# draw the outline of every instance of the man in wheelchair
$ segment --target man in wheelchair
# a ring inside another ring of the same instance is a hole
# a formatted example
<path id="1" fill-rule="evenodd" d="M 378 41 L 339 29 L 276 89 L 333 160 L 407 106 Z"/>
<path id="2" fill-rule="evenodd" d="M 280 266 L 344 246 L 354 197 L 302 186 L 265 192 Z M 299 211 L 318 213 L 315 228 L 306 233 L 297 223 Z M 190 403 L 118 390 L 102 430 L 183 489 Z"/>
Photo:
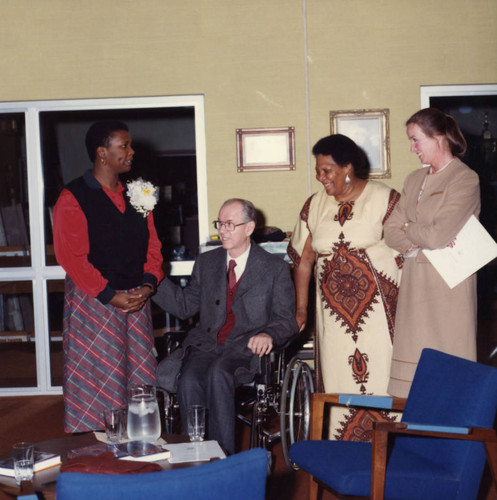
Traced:
<path id="1" fill-rule="evenodd" d="M 252 381 L 259 367 L 258 357 L 268 354 L 275 346 L 284 347 L 298 331 L 295 319 L 295 292 L 288 265 L 282 259 L 267 252 L 251 241 L 256 222 L 256 209 L 250 201 L 239 199 L 229 199 L 222 205 L 214 225 L 220 236 L 222 247 L 200 254 L 195 263 L 189 284 L 184 289 L 165 278 L 152 299 L 167 312 L 184 319 L 199 313 L 199 321 L 182 342 L 182 346 L 160 363 L 157 372 L 157 384 L 168 391 L 177 393 L 183 427 L 187 430 L 186 421 L 187 408 L 192 405 L 204 405 L 207 409 L 208 438 L 218 441 L 230 455 L 235 452 L 235 387 Z"/>

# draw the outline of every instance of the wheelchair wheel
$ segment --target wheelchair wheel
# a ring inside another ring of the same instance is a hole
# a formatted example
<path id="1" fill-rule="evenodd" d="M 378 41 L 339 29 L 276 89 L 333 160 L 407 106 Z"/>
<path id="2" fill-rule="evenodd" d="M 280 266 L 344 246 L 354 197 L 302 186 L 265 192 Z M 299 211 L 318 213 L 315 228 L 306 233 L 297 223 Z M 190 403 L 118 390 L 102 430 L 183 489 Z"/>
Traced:
<path id="1" fill-rule="evenodd" d="M 292 444 L 297 441 L 308 439 L 310 428 L 310 411 L 311 395 L 314 391 L 314 386 L 312 372 L 308 364 L 304 361 L 300 355 L 296 355 L 290 362 L 286 371 L 282 389 L 280 407 L 280 426 L 282 450 L 285 461 L 290 470 L 298 470 L 298 467 L 289 459 L 289 449 Z"/>

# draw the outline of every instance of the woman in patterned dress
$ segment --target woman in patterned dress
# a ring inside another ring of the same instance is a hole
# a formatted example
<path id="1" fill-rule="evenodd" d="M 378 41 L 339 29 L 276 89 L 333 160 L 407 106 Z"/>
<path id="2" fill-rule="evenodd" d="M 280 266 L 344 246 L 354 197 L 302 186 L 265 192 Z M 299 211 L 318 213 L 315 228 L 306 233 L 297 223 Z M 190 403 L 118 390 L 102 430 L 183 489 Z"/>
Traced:
<path id="1" fill-rule="evenodd" d="M 149 299 L 163 276 L 161 246 L 155 230 L 152 212 L 139 212 L 124 192 L 125 188 L 119 179 L 119 175 L 130 171 L 134 153 L 126 124 L 114 121 L 95 122 L 87 132 L 86 143 L 93 168 L 67 185 L 60 195 L 54 210 L 54 243 L 57 260 L 66 272 L 63 336 L 64 365 L 63 382 L 65 413 L 64 425 L 66 433 L 104 429 L 103 413 L 106 408 L 121 407 L 127 404 L 127 389 L 129 384 L 155 384 L 156 363 Z"/>
<path id="2" fill-rule="evenodd" d="M 383 240 L 383 226 L 399 199 L 399 193 L 380 182 L 368 180 L 369 162 L 364 152 L 348 137 L 338 134 L 323 138 L 312 148 L 316 161 L 316 178 L 325 188 L 309 197 L 302 209 L 288 248 L 288 253 L 295 265 L 295 281 L 297 297 L 296 320 L 302 332 L 307 322 L 308 292 L 313 268 L 316 285 L 316 329 L 315 342 L 318 388 L 321 378 L 326 392 L 386 395 L 391 360 L 394 323 L 400 273 L 395 251 L 389 248 Z M 394 419 L 383 412 L 335 408 L 333 412 L 329 438 L 365 441 L 371 439 L 371 422 L 380 418 Z"/>

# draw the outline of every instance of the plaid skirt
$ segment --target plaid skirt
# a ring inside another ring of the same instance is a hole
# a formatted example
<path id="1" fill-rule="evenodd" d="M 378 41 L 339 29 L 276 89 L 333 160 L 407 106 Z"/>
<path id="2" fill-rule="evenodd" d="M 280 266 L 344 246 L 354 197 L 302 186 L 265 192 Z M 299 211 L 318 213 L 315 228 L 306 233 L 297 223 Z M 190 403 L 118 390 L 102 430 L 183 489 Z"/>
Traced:
<path id="1" fill-rule="evenodd" d="M 66 276 L 63 333 L 64 367 L 63 374 L 63 386 L 65 413 L 64 422 L 65 431 L 70 433 L 104 429 L 103 413 L 106 408 L 126 406 L 127 402 L 127 389 L 130 384 L 155 384 L 156 362 L 150 304 L 149 300 L 140 311 L 128 315 L 112 305 L 105 305 L 83 292 L 70 278 Z"/>

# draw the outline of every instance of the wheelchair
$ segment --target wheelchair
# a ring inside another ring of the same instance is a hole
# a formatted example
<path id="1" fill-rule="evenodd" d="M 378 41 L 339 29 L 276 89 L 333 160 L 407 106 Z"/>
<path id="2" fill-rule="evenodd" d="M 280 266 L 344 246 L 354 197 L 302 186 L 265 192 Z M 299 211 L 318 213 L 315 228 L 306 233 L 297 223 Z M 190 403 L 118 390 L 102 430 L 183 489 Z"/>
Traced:
<path id="1" fill-rule="evenodd" d="M 250 427 L 250 447 L 262 447 L 268 450 L 277 441 L 281 442 L 283 456 L 287 467 L 291 470 L 299 470 L 289 457 L 289 448 L 296 441 L 308 439 L 310 431 L 310 416 L 311 396 L 314 391 L 314 384 L 312 368 L 314 353 L 312 341 L 297 347 L 293 345 L 281 352 L 272 352 L 268 355 L 261 358 L 261 369 L 253 384 L 253 392 L 250 398 L 241 402 L 241 408 L 250 407 L 251 411 L 250 417 L 242 412 L 237 413 L 237 418 Z M 291 355 L 290 362 L 286 363 L 286 358 Z M 276 429 L 274 425 L 275 419 L 277 423 Z"/>
<path id="2" fill-rule="evenodd" d="M 293 343 L 283 351 L 274 351 L 260 358 L 260 369 L 253 382 L 239 386 L 236 395 L 236 418 L 250 429 L 249 448 L 260 447 L 269 451 L 276 442 L 280 441 L 285 462 L 290 471 L 299 469 L 289 458 L 289 448 L 296 441 L 308 439 L 310 430 L 310 414 L 311 396 L 314 391 L 313 369 L 314 347 L 312 342 L 301 343 Z M 181 429 L 181 420 L 179 414 L 179 405 L 175 395 L 160 390 L 163 399 L 160 404 L 162 413 L 163 431 L 167 433 L 179 433 Z M 161 339 L 159 351 L 159 359 L 168 355 L 180 345 L 185 331 L 170 331 L 164 333 Z M 290 356 L 290 362 L 285 362 Z"/>

